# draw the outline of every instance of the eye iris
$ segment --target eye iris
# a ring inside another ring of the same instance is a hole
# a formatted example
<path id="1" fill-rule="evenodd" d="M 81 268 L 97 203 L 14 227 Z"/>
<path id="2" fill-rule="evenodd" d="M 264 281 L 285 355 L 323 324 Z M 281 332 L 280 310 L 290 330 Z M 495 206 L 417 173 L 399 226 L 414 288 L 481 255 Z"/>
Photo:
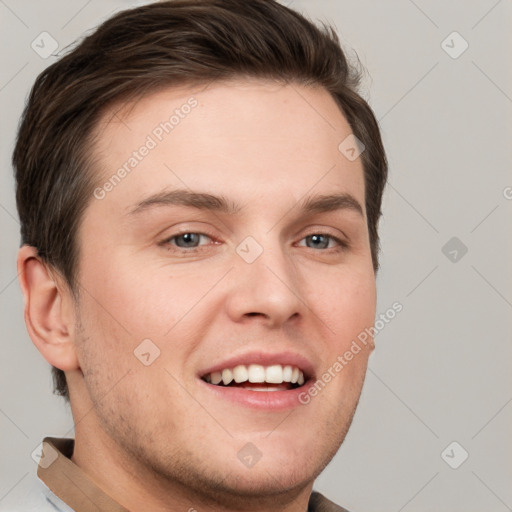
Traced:
<path id="1" fill-rule="evenodd" d="M 329 238 L 323 235 L 312 235 L 306 238 L 310 240 L 317 245 L 312 246 L 315 248 L 327 248 L 329 244 Z M 320 245 L 315 243 L 320 242 Z"/>
<path id="2" fill-rule="evenodd" d="M 180 235 L 175 238 L 176 242 L 176 246 L 177 245 L 181 247 L 192 247 L 196 246 L 199 241 L 200 235 L 196 233 L 185 233 L 181 235 Z M 184 244 L 180 244 L 179 241 L 181 240 L 185 242 Z"/>

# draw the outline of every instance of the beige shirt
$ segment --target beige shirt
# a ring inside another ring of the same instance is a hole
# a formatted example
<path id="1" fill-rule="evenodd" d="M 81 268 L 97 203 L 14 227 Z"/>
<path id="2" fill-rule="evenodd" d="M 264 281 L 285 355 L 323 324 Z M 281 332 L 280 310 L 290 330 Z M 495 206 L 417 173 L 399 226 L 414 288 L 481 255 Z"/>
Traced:
<path id="1" fill-rule="evenodd" d="M 46 486 L 44 498 L 53 511 L 66 512 L 70 510 L 77 512 L 128 512 L 128 510 L 115 501 L 94 483 L 71 459 L 74 447 L 74 439 L 46 437 L 43 442 L 44 450 L 44 455 L 39 463 L 37 475 Z M 314 490 L 309 501 L 308 512 L 348 512 L 343 508 L 338 506 Z M 37 506 L 37 510 L 44 509 Z"/>

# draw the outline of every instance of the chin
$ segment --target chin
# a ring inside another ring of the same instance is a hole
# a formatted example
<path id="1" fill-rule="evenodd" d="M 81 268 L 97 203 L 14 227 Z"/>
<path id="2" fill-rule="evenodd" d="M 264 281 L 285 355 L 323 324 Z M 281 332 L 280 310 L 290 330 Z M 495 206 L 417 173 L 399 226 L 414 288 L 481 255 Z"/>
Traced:
<path id="1" fill-rule="evenodd" d="M 299 467 L 295 464 L 289 464 L 284 467 L 278 464 L 268 463 L 257 468 L 262 462 L 261 460 L 257 465 L 250 469 L 242 468 L 238 468 L 227 475 L 221 486 L 225 486 L 227 492 L 235 495 L 247 497 L 256 497 L 264 495 L 271 496 L 283 495 L 299 491 L 314 481 L 317 474 L 321 471 L 314 471 L 311 465 Z"/>
<path id="2" fill-rule="evenodd" d="M 257 453 L 254 445 L 247 443 L 237 454 L 237 459 L 230 464 L 229 471 L 229 485 L 241 493 L 258 495 L 264 491 L 270 495 L 276 495 L 302 488 L 312 482 L 332 458 L 331 452 L 325 453 L 326 447 L 321 447 L 312 443 L 307 446 L 283 446 L 282 442 L 274 447 L 263 439 L 258 444 L 260 449 Z M 251 455 L 261 458 L 251 460 Z M 247 466 L 244 462 L 244 458 L 248 459 Z M 276 442 L 280 441 L 276 437 Z M 248 457 L 244 457 L 247 452 Z"/>

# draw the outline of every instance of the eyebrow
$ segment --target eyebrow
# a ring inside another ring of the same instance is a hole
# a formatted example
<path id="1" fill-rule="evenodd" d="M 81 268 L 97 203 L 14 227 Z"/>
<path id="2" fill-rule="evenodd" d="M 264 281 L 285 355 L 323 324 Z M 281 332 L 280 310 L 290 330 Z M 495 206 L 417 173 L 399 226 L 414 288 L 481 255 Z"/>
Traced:
<path id="1" fill-rule="evenodd" d="M 182 206 L 195 208 L 203 210 L 215 211 L 232 215 L 237 214 L 242 208 L 223 196 L 217 196 L 207 193 L 194 192 L 189 190 L 179 189 L 178 190 L 166 191 L 149 196 L 138 203 L 130 212 L 130 214 L 135 214 L 152 208 L 158 206 Z"/>
<path id="2" fill-rule="evenodd" d="M 166 191 L 149 196 L 138 203 L 134 208 L 130 210 L 129 214 L 137 214 L 159 206 L 183 206 L 233 215 L 238 213 L 244 208 L 223 196 L 218 196 L 207 193 L 198 192 L 182 189 L 177 190 Z M 339 193 L 335 194 L 321 195 L 308 197 L 297 204 L 298 208 L 305 213 L 314 214 L 329 212 L 339 210 L 349 210 L 354 211 L 363 217 L 363 208 L 357 199 L 352 195 L 348 193 Z"/>
<path id="3" fill-rule="evenodd" d="M 357 212 L 362 217 L 364 216 L 362 207 L 358 200 L 352 195 L 348 193 L 339 193 L 337 194 L 323 195 L 308 197 L 306 200 L 299 204 L 299 208 L 305 212 L 310 214 L 314 214 L 334 211 L 339 210 L 349 210 Z"/>

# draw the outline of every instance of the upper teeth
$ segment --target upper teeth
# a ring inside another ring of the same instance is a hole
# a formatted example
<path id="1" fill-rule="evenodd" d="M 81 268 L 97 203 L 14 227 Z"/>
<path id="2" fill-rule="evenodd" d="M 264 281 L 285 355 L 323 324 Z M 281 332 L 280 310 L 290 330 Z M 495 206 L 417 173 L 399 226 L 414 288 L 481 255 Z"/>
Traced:
<path id="1" fill-rule="evenodd" d="M 220 371 L 215 371 L 209 374 L 204 377 L 206 381 L 216 385 L 222 382 L 226 386 L 233 381 L 237 383 L 242 383 L 247 381 L 251 383 L 267 383 L 280 384 L 284 382 L 296 383 L 301 387 L 305 381 L 303 372 L 294 366 L 288 365 L 283 366 L 278 364 L 269 366 L 264 366 L 256 364 L 238 365 L 231 369 L 227 368 Z"/>

